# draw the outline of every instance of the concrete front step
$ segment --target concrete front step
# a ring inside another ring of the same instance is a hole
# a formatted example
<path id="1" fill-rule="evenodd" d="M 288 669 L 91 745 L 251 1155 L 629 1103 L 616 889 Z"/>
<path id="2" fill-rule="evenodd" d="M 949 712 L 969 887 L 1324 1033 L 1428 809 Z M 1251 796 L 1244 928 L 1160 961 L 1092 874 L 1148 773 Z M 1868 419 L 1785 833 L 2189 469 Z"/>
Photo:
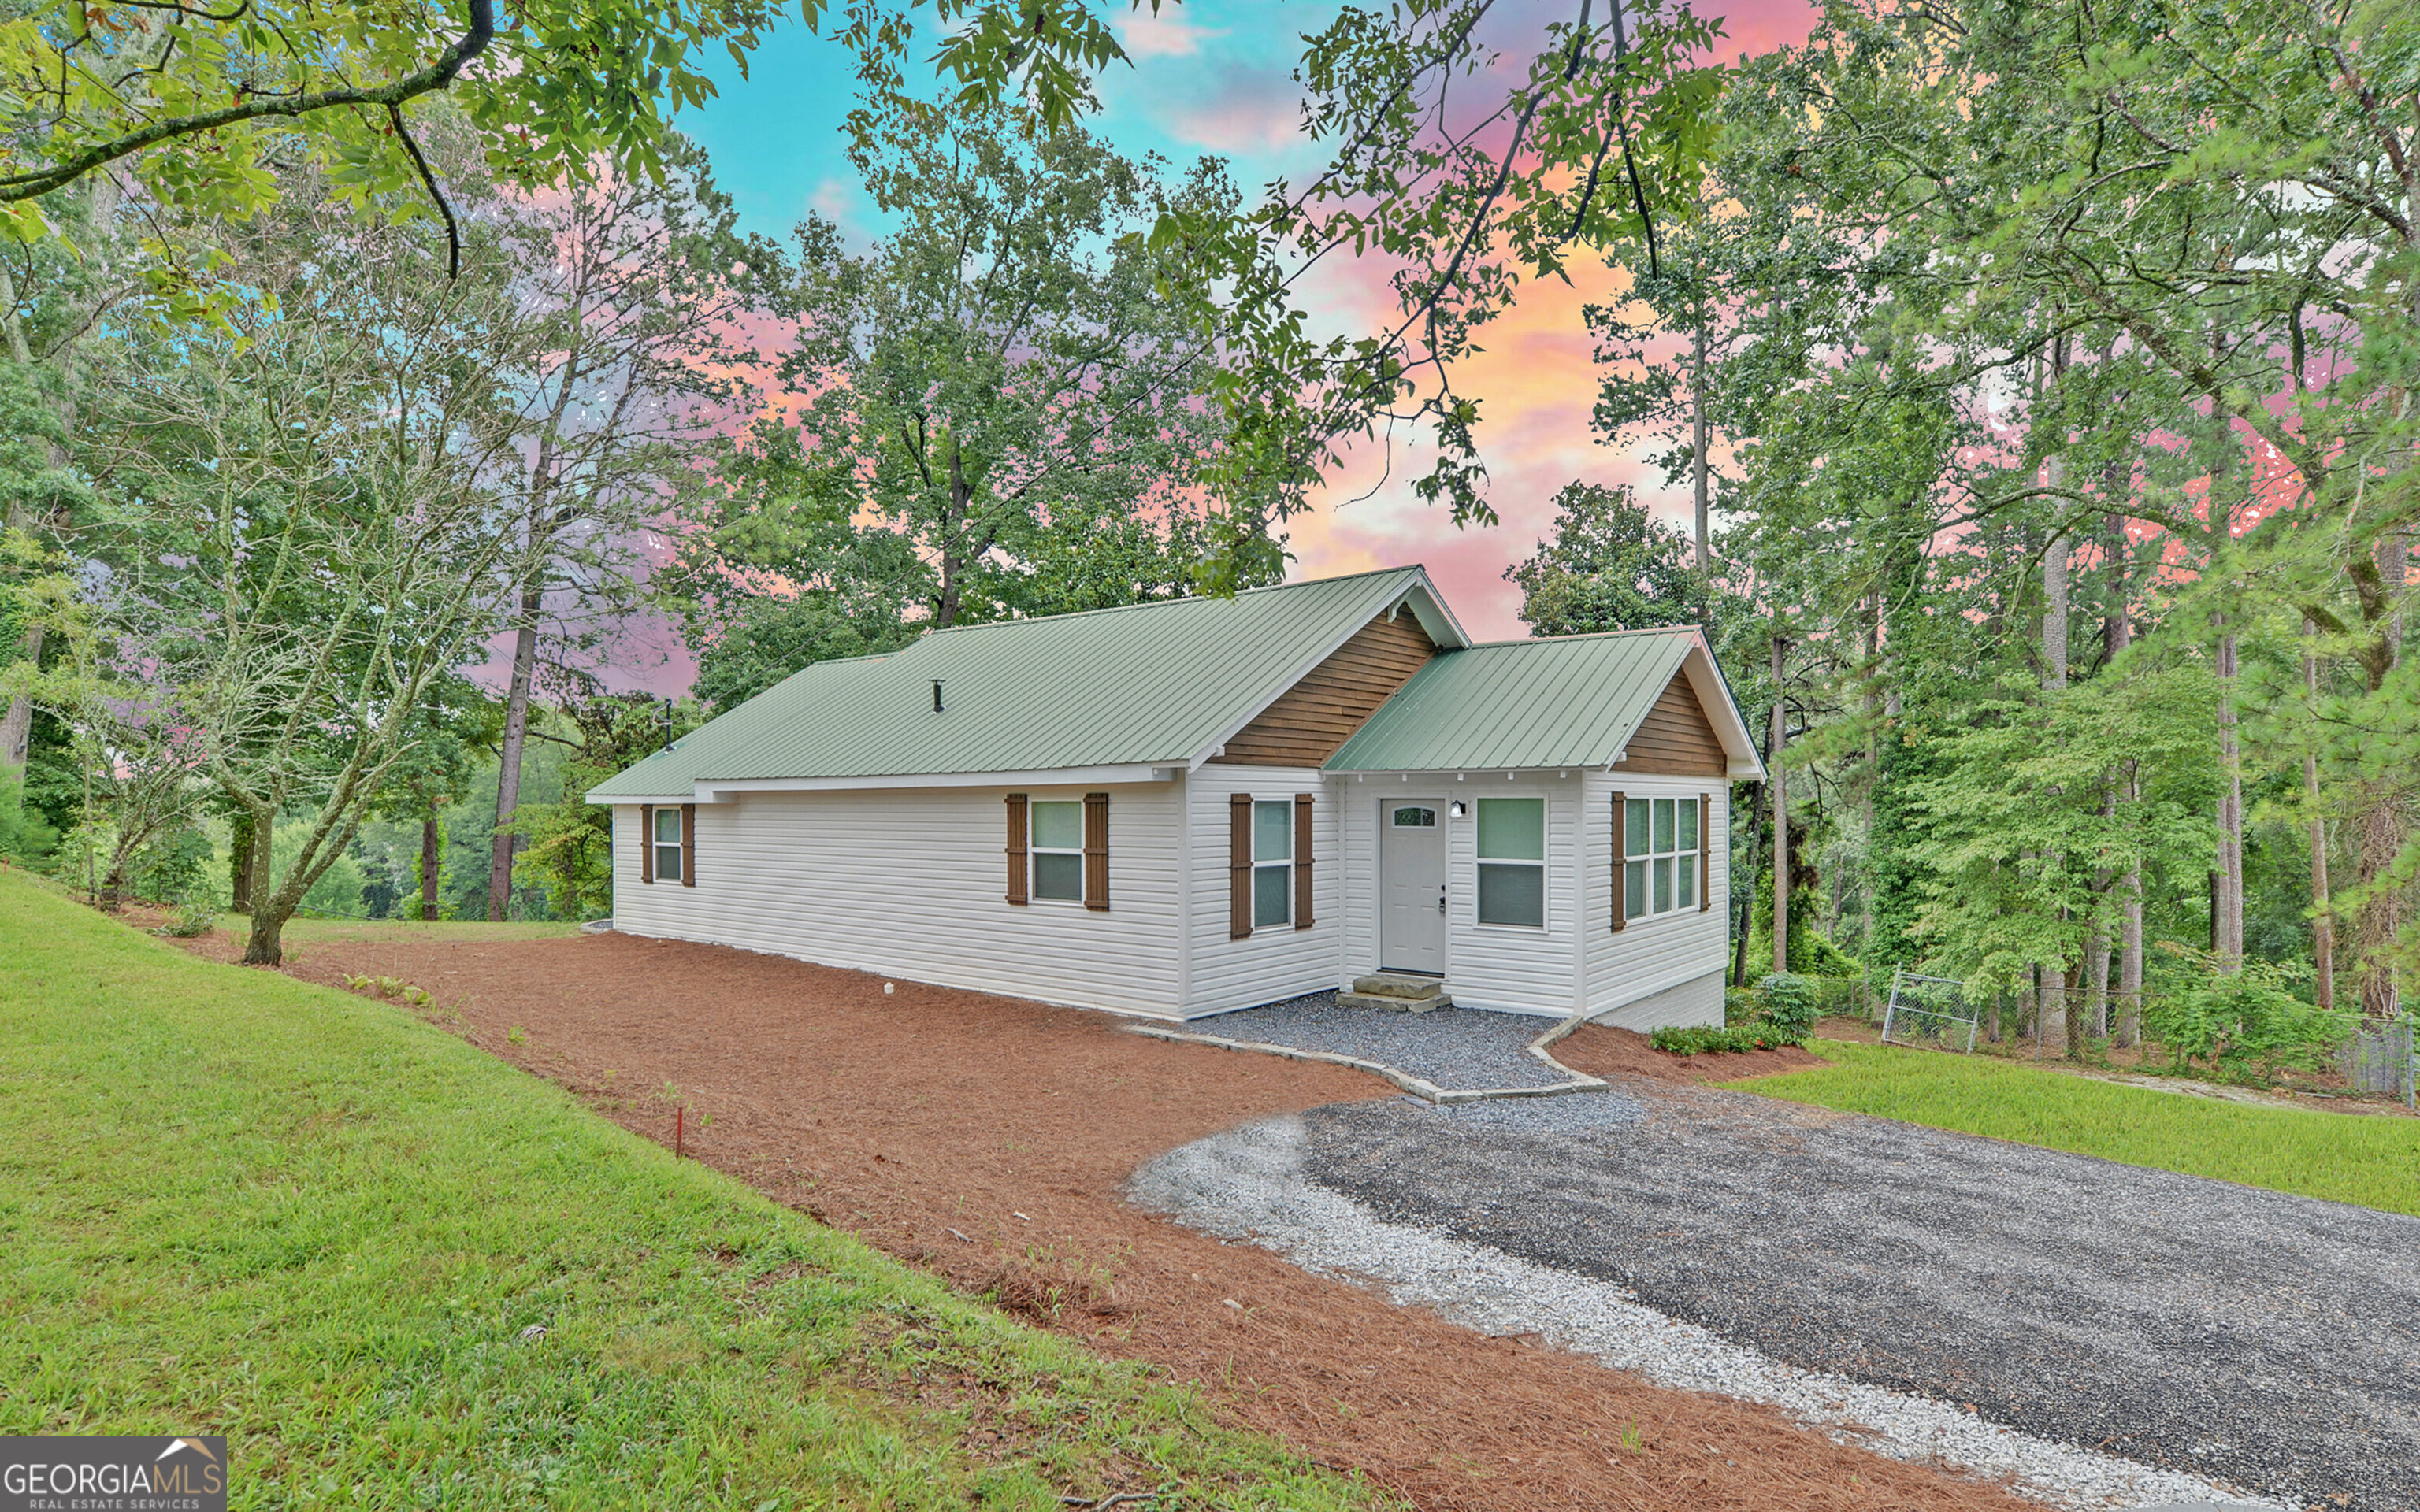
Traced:
<path id="1" fill-rule="evenodd" d="M 1442 995 L 1444 983 L 1437 978 L 1390 972 L 1379 972 L 1357 978 L 1351 990 L 1357 994 L 1414 999 L 1433 997 Z"/>
<path id="2" fill-rule="evenodd" d="M 1341 1007 L 1419 1013 L 1452 1006 L 1452 1000 L 1438 979 L 1387 973 L 1378 973 L 1356 979 L 1350 991 L 1339 992 L 1337 1001 Z"/>

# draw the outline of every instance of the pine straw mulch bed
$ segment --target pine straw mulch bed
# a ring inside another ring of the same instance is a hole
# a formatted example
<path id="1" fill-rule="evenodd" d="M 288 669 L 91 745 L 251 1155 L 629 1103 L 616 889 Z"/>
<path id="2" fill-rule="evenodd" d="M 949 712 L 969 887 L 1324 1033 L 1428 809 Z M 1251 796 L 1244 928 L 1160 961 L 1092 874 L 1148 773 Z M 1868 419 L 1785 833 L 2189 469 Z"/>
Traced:
<path id="1" fill-rule="evenodd" d="M 790 1205 L 1109 1355 L 1144 1361 L 1198 1386 L 1219 1412 L 1431 1508 L 2012 1511 L 2031 1505 L 1998 1489 L 1832 1443 L 1757 1406 L 1665 1389 L 1525 1338 L 1490 1338 L 1358 1287 L 1311 1276 L 1255 1246 L 1223 1243 L 1125 1207 L 1118 1194 L 1129 1172 L 1157 1153 L 1259 1116 L 1396 1093 L 1362 1073 L 1130 1036 L 1109 1016 L 908 983 L 727 949 L 610 935 L 491 943 L 316 943 L 296 953 L 293 974 L 337 986 L 352 974 L 396 977 L 434 993 L 433 1018 L 492 1053 L 561 1084 L 630 1129 L 669 1144 L 683 1103 L 688 1151 Z M 1592 1029 L 1565 1042 L 1574 1066 L 1628 1071 L 1643 1040 Z M 223 960 L 235 952 L 224 938 L 186 943 Z"/>

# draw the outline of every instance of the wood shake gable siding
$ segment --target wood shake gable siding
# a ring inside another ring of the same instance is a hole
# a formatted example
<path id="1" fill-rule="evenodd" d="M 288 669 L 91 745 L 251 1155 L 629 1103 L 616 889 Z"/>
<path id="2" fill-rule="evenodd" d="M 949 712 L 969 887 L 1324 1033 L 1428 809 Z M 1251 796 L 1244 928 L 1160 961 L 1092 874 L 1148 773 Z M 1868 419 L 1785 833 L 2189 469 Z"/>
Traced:
<path id="1" fill-rule="evenodd" d="M 1676 672 L 1626 744 L 1626 759 L 1616 768 L 1621 774 L 1726 777 L 1730 761 L 1684 671 Z"/>
<path id="2" fill-rule="evenodd" d="M 1001 886 L 1006 788 L 753 794 L 696 808 L 697 846 L 706 863 L 693 888 L 641 886 L 637 805 L 615 806 L 615 929 L 635 935 L 725 944 L 908 980 L 1071 1005 L 1172 1017 L 1180 998 L 1179 833 L 1186 795 L 1182 782 L 1117 785 L 1109 789 L 1109 910 L 1055 899 L 1010 904 Z M 1033 800 L 1082 801 L 1085 788 L 1019 786 Z"/>
<path id="3" fill-rule="evenodd" d="M 1379 706 L 1396 692 L 1437 652 L 1435 643 L 1413 614 L 1407 611 L 1373 619 L 1225 743 L 1223 752 L 1210 761 L 1234 765 L 1316 767 L 1326 761 Z"/>

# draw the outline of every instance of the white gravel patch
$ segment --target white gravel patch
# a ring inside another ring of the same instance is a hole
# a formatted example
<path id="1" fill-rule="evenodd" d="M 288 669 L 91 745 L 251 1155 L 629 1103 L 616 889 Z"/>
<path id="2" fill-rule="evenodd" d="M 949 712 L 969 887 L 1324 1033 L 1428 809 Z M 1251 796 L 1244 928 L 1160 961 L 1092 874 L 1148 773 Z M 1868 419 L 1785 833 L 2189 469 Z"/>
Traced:
<path id="1" fill-rule="evenodd" d="M 1644 1306 L 1625 1288 L 1520 1259 L 1425 1228 L 1385 1223 L 1344 1196 L 1316 1187 L 1300 1175 L 1304 1125 L 1292 1117 L 1263 1120 L 1173 1150 L 1138 1171 L 1127 1191 L 1138 1205 L 1221 1238 L 1250 1241 L 1315 1273 L 1380 1286 L 1398 1304 L 1418 1305 L 1487 1334 L 1529 1333 L 1666 1386 L 1770 1404 L 1800 1423 L 1902 1461 L 1942 1466 L 1985 1478 L 2009 1477 L 2021 1494 L 2076 1512 L 2208 1503 L 2214 1493 L 2239 1505 L 2293 1511 L 2292 1504 L 2254 1496 L 2236 1488 L 2001 1427 L 1954 1404 L 1899 1393 L 1788 1365 Z"/>

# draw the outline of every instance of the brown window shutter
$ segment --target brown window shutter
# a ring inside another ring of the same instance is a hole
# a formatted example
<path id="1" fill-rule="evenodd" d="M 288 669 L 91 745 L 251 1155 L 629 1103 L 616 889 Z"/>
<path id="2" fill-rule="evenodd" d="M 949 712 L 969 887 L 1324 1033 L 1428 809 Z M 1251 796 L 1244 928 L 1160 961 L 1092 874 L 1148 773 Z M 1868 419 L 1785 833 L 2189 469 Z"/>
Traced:
<path id="1" fill-rule="evenodd" d="M 1612 930 L 1621 933 L 1626 926 L 1626 801 L 1624 793 L 1618 791 L 1612 794 L 1613 832 L 1612 837 Z"/>
<path id="2" fill-rule="evenodd" d="M 1029 901 L 1030 875 L 1028 832 L 1028 795 L 1011 794 L 1006 796 L 1007 840 L 1006 844 L 1006 903 L 1015 905 L 1026 905 Z"/>
<path id="3" fill-rule="evenodd" d="M 1710 881 L 1711 877 L 1711 794 L 1701 794 L 1699 814 L 1699 895 L 1701 912 L 1709 911 L 1711 907 Z"/>
<path id="4" fill-rule="evenodd" d="M 1248 937 L 1252 932 L 1252 799 L 1250 794 L 1231 794 L 1231 938 Z"/>
<path id="5" fill-rule="evenodd" d="M 1295 799 L 1295 929 L 1308 929 L 1313 924 L 1312 822 L 1314 795 L 1297 794 Z"/>
<path id="6" fill-rule="evenodd" d="M 654 805 L 641 805 L 640 810 L 641 870 L 643 883 L 651 884 L 656 880 L 655 873 Z"/>
<path id="7" fill-rule="evenodd" d="M 1109 794 L 1094 792 L 1084 796 L 1084 876 L 1083 888 L 1086 908 L 1096 911 L 1106 911 L 1109 908 Z"/>
<path id="8" fill-rule="evenodd" d="M 682 819 L 681 834 L 682 864 L 682 885 L 687 887 L 696 886 L 695 841 L 695 825 L 696 805 L 690 803 L 681 806 Z"/>

